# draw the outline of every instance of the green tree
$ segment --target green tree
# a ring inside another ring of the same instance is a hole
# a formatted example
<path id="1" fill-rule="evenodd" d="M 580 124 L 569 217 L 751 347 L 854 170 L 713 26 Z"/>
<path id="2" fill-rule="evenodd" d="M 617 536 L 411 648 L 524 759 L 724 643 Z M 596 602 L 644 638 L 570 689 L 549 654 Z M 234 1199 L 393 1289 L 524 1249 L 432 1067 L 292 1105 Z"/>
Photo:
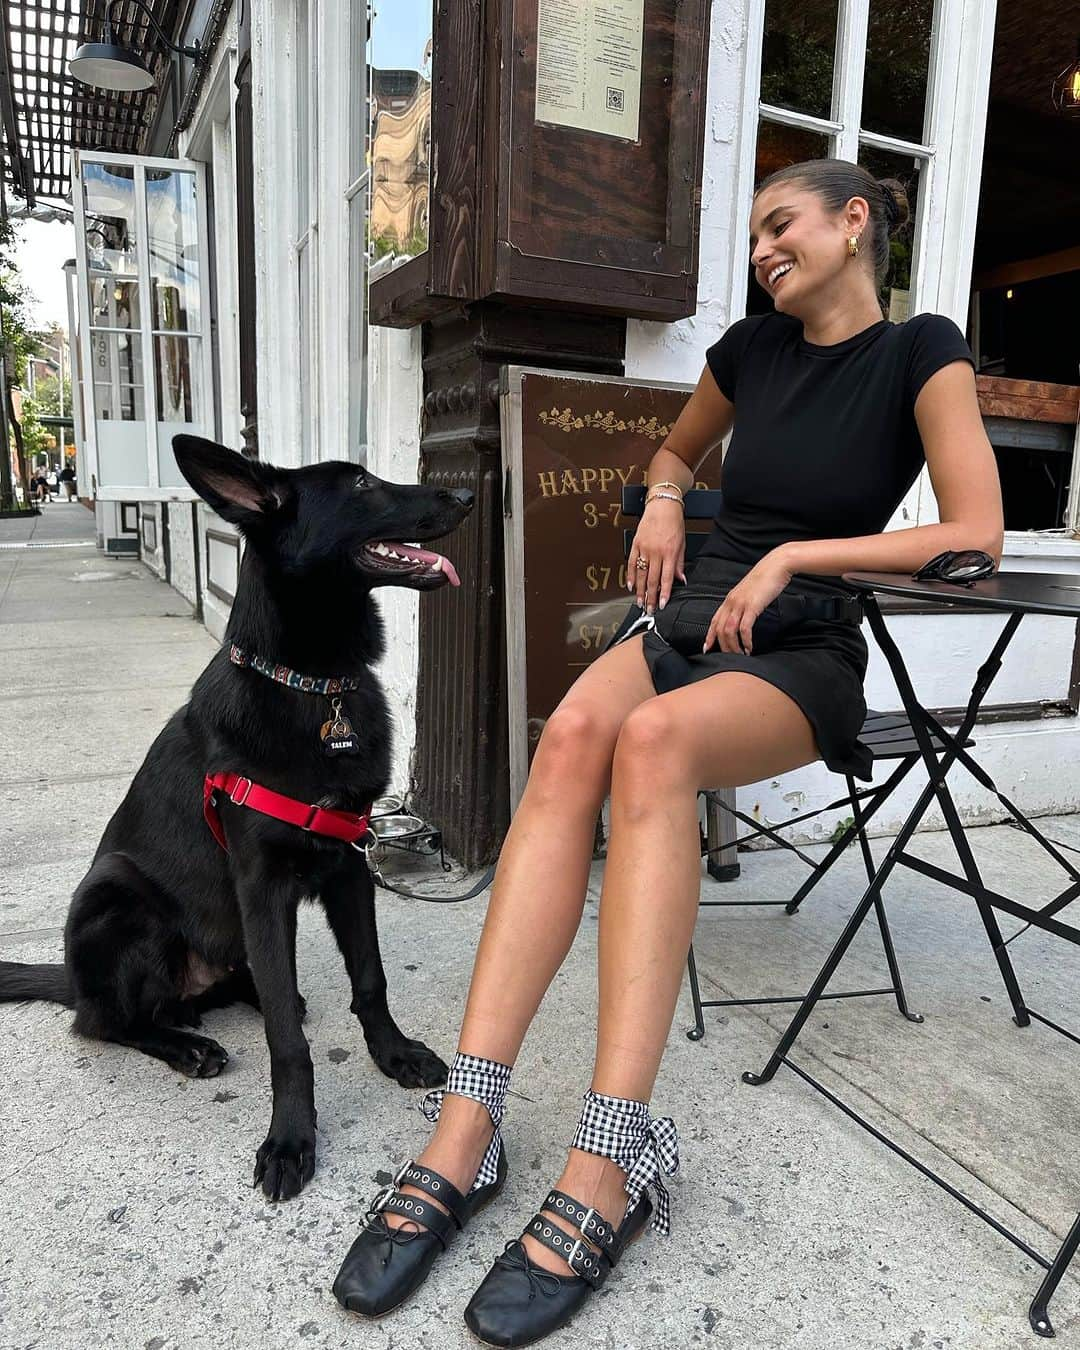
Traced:
<path id="1" fill-rule="evenodd" d="M 12 388 L 25 382 L 27 357 L 39 351 L 39 339 L 31 327 L 29 316 L 31 294 L 17 267 L 13 253 L 15 234 L 11 221 L 0 221 L 0 359 L 4 360 L 7 377 L 7 424 L 14 441 L 17 466 L 25 504 L 30 501 L 25 442 L 22 422 L 16 417 Z M 3 462 L 0 466 L 0 509 L 11 509 L 15 504 L 6 469 L 9 462 L 10 447 L 3 447 Z"/>

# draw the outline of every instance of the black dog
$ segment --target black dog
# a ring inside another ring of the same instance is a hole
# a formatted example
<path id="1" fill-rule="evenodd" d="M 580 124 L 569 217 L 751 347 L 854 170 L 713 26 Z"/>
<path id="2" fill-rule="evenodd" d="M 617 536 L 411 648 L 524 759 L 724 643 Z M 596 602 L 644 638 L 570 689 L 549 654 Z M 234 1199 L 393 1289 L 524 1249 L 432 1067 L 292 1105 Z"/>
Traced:
<path id="1" fill-rule="evenodd" d="M 383 654 L 383 628 L 370 589 L 390 583 L 428 591 L 459 579 L 441 556 L 394 541 L 435 539 L 455 529 L 472 507 L 471 491 L 388 484 L 355 465 L 340 462 L 282 471 L 198 438 L 179 436 L 173 445 L 185 478 L 220 515 L 240 526 L 247 543 L 224 646 L 193 686 L 191 698 L 159 734 L 104 834 L 90 870 L 74 894 L 66 925 L 64 965 L 0 964 L 0 1000 L 49 999 L 75 1008 L 74 1028 L 83 1035 L 132 1046 L 193 1077 L 215 1076 L 228 1060 L 222 1046 L 190 1031 L 204 1010 L 241 999 L 261 1008 L 271 1057 L 273 1108 L 268 1137 L 256 1153 L 255 1180 L 273 1200 L 296 1196 L 315 1171 L 315 1116 L 311 1055 L 300 1025 L 304 1009 L 296 984 L 296 915 L 301 898 L 319 898 L 344 959 L 352 987 L 352 1005 L 376 1065 L 404 1086 L 432 1086 L 445 1080 L 446 1066 L 430 1049 L 402 1034 L 390 1015 L 376 929 L 373 885 L 362 853 L 345 841 L 306 831 L 218 795 L 219 818 L 229 849 L 223 851 L 204 818 L 204 775 L 227 770 L 300 802 L 358 814 L 388 787 L 390 736 L 386 699 L 369 666 Z M 285 685 L 231 659 L 229 643 L 249 656 L 314 677 L 357 676 L 340 698 L 340 717 L 350 725 L 346 752 L 329 754 L 322 735 L 335 720 L 328 697 Z"/>

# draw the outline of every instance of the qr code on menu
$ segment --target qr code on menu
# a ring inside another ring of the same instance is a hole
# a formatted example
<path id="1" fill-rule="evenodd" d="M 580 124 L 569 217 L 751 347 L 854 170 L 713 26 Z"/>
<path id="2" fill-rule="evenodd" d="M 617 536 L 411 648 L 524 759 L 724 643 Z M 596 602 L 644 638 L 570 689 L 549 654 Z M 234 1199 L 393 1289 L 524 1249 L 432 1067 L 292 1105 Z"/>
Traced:
<path id="1" fill-rule="evenodd" d="M 608 111 L 623 112 L 625 109 L 625 92 L 622 88 L 607 87 L 606 94 L 606 106 Z"/>

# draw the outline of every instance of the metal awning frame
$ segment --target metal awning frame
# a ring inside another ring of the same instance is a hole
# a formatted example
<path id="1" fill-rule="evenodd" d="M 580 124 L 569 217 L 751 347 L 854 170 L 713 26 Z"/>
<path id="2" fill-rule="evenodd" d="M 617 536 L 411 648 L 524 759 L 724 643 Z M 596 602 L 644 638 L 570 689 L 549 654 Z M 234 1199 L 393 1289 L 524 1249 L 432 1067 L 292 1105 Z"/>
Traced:
<path id="1" fill-rule="evenodd" d="M 32 207 L 39 197 L 63 200 L 70 189 L 70 159 L 73 149 L 107 150 L 128 154 L 142 153 L 155 119 L 158 101 L 169 84 L 171 55 L 153 35 L 149 18 L 130 0 L 118 0 L 113 9 L 115 39 L 141 54 L 155 79 L 155 87 L 149 91 L 116 92 L 91 89 L 68 74 L 68 62 L 80 43 L 103 40 L 108 0 L 3 0 L 0 4 L 0 122 L 4 138 L 4 175 L 14 192 Z M 145 0 L 156 21 L 166 33 L 175 33 L 180 7 L 179 0 Z"/>

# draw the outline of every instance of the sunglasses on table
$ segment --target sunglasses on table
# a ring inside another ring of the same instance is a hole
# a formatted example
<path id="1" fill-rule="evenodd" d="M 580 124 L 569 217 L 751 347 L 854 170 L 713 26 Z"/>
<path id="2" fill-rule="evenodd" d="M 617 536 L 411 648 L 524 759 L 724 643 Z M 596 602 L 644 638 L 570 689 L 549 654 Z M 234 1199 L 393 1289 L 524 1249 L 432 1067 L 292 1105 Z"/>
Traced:
<path id="1" fill-rule="evenodd" d="M 968 587 L 995 574 L 996 566 L 991 556 L 980 550 L 949 551 L 938 554 L 912 574 L 913 580 L 933 580 Z"/>

